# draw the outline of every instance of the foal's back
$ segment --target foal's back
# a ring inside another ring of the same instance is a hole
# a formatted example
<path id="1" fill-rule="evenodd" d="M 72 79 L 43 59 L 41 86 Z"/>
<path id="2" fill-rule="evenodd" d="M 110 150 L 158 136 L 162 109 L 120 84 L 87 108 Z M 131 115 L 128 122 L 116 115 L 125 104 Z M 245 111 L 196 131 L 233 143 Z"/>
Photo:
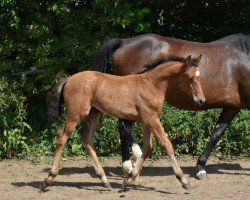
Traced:
<path id="1" fill-rule="evenodd" d="M 137 75 L 117 76 L 91 71 L 86 71 L 75 74 L 69 78 L 65 86 L 64 93 L 64 99 L 68 108 L 69 112 L 74 112 L 74 114 L 78 110 L 85 113 L 93 106 L 102 112 L 111 115 L 115 117 L 132 120 L 139 120 L 138 111 L 137 107 L 142 106 L 142 104 L 145 100 L 146 86 L 149 86 L 150 83 L 144 79 L 142 75 Z M 75 110 L 70 110 L 72 106 Z"/>

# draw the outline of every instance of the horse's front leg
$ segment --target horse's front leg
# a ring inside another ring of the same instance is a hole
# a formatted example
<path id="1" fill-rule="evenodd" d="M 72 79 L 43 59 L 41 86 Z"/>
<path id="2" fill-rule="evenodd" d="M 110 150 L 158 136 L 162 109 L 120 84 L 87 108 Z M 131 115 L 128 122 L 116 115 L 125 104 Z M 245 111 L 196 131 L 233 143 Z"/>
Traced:
<path id="1" fill-rule="evenodd" d="M 214 148 L 217 143 L 222 136 L 226 129 L 230 124 L 231 122 L 239 112 L 239 109 L 223 109 L 223 110 L 217 122 L 215 129 L 212 134 L 209 142 L 206 148 L 199 157 L 197 163 L 198 172 L 196 175 L 198 179 L 203 180 L 207 179 L 207 175 L 205 167 L 207 160 Z"/>
<path id="2" fill-rule="evenodd" d="M 71 133 L 75 128 L 78 123 L 78 120 L 67 119 L 66 123 L 63 129 L 60 130 L 57 136 L 56 142 L 56 146 L 54 162 L 53 166 L 48 176 L 44 181 L 41 189 L 43 189 L 50 185 L 59 172 L 60 163 L 60 159 L 62 151 L 64 145 L 67 141 Z"/>
<path id="3" fill-rule="evenodd" d="M 106 188 L 111 188 L 105 173 L 97 156 L 96 152 L 94 148 L 94 139 L 97 127 L 100 121 L 102 114 L 101 112 L 94 108 L 92 108 L 89 114 L 86 119 L 85 124 L 82 135 L 82 140 L 84 144 L 89 155 L 90 155 L 94 162 L 94 167 L 97 174 Z"/>
<path id="4" fill-rule="evenodd" d="M 126 186 L 131 184 L 136 178 L 140 173 L 140 172 L 145 161 L 149 156 L 151 154 L 152 148 L 152 143 L 151 132 L 147 127 L 143 125 L 143 152 L 140 158 L 136 160 L 135 166 L 130 175 L 127 179 L 124 180 L 124 184 L 123 184 L 126 188 Z"/>
<path id="5" fill-rule="evenodd" d="M 122 164 L 122 168 L 124 173 L 126 174 L 130 174 L 133 169 L 132 163 L 130 159 L 130 153 L 129 148 L 131 145 L 132 149 L 132 153 L 135 159 L 136 160 L 137 160 L 141 157 L 142 153 L 134 134 L 132 130 L 133 128 L 133 123 L 132 121 L 124 120 L 119 120 L 119 127 L 118 127 L 120 135 L 121 143 Z"/>

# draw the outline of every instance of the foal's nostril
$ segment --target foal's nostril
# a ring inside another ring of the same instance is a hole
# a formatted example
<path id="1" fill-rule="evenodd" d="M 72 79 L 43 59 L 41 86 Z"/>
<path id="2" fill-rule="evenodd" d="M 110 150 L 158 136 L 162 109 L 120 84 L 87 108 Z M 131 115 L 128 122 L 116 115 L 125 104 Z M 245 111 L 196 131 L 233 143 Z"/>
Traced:
<path id="1" fill-rule="evenodd" d="M 199 106 L 203 106 L 204 102 L 203 100 L 199 100 Z"/>

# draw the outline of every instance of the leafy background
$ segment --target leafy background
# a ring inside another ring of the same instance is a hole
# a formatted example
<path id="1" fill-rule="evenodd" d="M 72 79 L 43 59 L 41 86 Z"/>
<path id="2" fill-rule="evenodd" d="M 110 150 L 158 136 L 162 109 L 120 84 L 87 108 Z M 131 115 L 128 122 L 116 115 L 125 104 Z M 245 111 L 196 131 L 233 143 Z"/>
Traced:
<path id="1" fill-rule="evenodd" d="M 47 121 L 46 111 L 51 89 L 56 82 L 61 78 L 88 68 L 100 45 L 109 39 L 116 37 L 123 38 L 151 32 L 171 37 L 203 42 L 208 42 L 235 33 L 249 33 L 250 21 L 250 3 L 246 0 L 222 0 L 218 1 L 206 0 L 183 1 L 179 0 L 135 1 L 129 0 L 49 0 L 45 1 L 31 0 L 0 0 L 0 126 L 0 158 L 25 157 L 33 156 L 38 157 L 53 154 L 55 139 L 58 130 L 62 125 L 64 117 L 58 122 L 51 124 Z M 219 114 L 220 109 L 203 112 L 191 112 L 179 110 L 166 105 L 162 115 L 162 122 L 178 153 L 197 155 L 203 150 L 208 141 Z M 224 155 L 249 155 L 250 149 L 249 119 L 250 115 L 248 111 L 242 110 L 220 141 L 216 148 L 215 152 Z M 120 150 L 120 142 L 117 130 L 117 120 L 106 116 L 99 127 L 95 143 L 99 155 L 104 156 L 119 154 Z M 64 155 L 85 155 L 78 132 L 81 130 L 75 130 L 64 150 Z M 153 156 L 159 156 L 163 154 L 159 145 L 154 145 Z M 136 123 L 135 130 L 138 138 L 141 138 L 140 125 Z"/>

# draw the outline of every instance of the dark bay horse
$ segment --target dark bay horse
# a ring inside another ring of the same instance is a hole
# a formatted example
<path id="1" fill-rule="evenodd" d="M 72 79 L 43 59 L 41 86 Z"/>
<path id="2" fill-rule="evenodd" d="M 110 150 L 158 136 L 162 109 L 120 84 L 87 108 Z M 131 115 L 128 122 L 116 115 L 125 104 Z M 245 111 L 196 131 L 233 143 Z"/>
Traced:
<path id="1" fill-rule="evenodd" d="M 217 143 L 231 122 L 242 108 L 250 109 L 250 35 L 240 34 L 231 35 L 221 39 L 208 43 L 201 43 L 188 41 L 166 37 L 154 34 L 145 34 L 136 37 L 125 39 L 112 39 L 103 44 L 93 63 L 92 70 L 103 71 L 103 72 L 113 70 L 114 74 L 119 75 L 127 75 L 134 71 L 142 69 L 143 66 L 155 59 L 172 54 L 182 56 L 202 54 L 203 58 L 200 64 L 201 82 L 205 97 L 206 97 L 206 102 L 204 106 L 199 108 L 193 105 L 192 101 L 192 97 L 183 92 L 183 88 L 181 84 L 177 84 L 172 91 L 166 95 L 166 102 L 176 107 L 186 110 L 205 110 L 215 108 L 222 108 L 222 111 L 206 148 L 199 157 L 197 163 L 198 170 L 197 177 L 200 179 L 206 179 L 207 175 L 205 170 L 205 166 L 209 156 Z M 140 151 L 135 138 L 132 132 L 132 122 L 119 120 L 119 131 L 121 136 L 122 156 L 123 163 L 130 163 L 129 145 L 134 144 L 140 155 Z M 108 65 L 108 60 L 112 60 L 112 66 Z M 114 51 L 113 55 L 110 53 Z"/>
<path id="2" fill-rule="evenodd" d="M 151 140 L 151 131 L 163 147 L 172 162 L 174 173 L 185 189 L 190 189 L 190 186 L 177 161 L 170 141 L 165 133 L 160 121 L 160 116 L 165 100 L 165 96 L 176 87 L 180 81 L 186 82 L 184 92 L 193 97 L 193 102 L 194 106 L 201 105 L 204 103 L 205 99 L 201 88 L 199 72 L 197 66 L 200 61 L 201 57 L 191 59 L 191 55 L 186 58 L 172 56 L 168 56 L 145 67 L 139 74 L 135 74 L 124 76 L 118 76 L 92 71 L 86 71 L 78 73 L 62 81 L 56 86 L 54 96 L 54 102 L 50 111 L 58 112 L 60 95 L 61 97 L 62 93 L 67 110 L 67 118 L 63 129 L 59 131 L 56 141 L 56 147 L 54 164 L 49 174 L 49 177 L 44 180 L 43 187 L 47 187 L 58 174 L 60 165 L 60 158 L 63 147 L 72 132 L 79 123 L 84 119 L 90 127 L 83 132 L 82 137 L 84 143 L 87 151 L 94 161 L 96 172 L 106 187 L 110 187 L 107 178 L 94 149 L 94 142 L 95 128 L 99 122 L 100 114 L 105 113 L 115 117 L 132 121 L 141 121 L 143 128 L 143 137 L 144 143 L 143 154 L 137 161 L 133 170 L 128 178 L 124 180 L 124 186 L 131 184 L 139 174 L 145 160 L 151 152 L 152 145 Z M 60 116 L 57 112 L 54 116 Z"/>

